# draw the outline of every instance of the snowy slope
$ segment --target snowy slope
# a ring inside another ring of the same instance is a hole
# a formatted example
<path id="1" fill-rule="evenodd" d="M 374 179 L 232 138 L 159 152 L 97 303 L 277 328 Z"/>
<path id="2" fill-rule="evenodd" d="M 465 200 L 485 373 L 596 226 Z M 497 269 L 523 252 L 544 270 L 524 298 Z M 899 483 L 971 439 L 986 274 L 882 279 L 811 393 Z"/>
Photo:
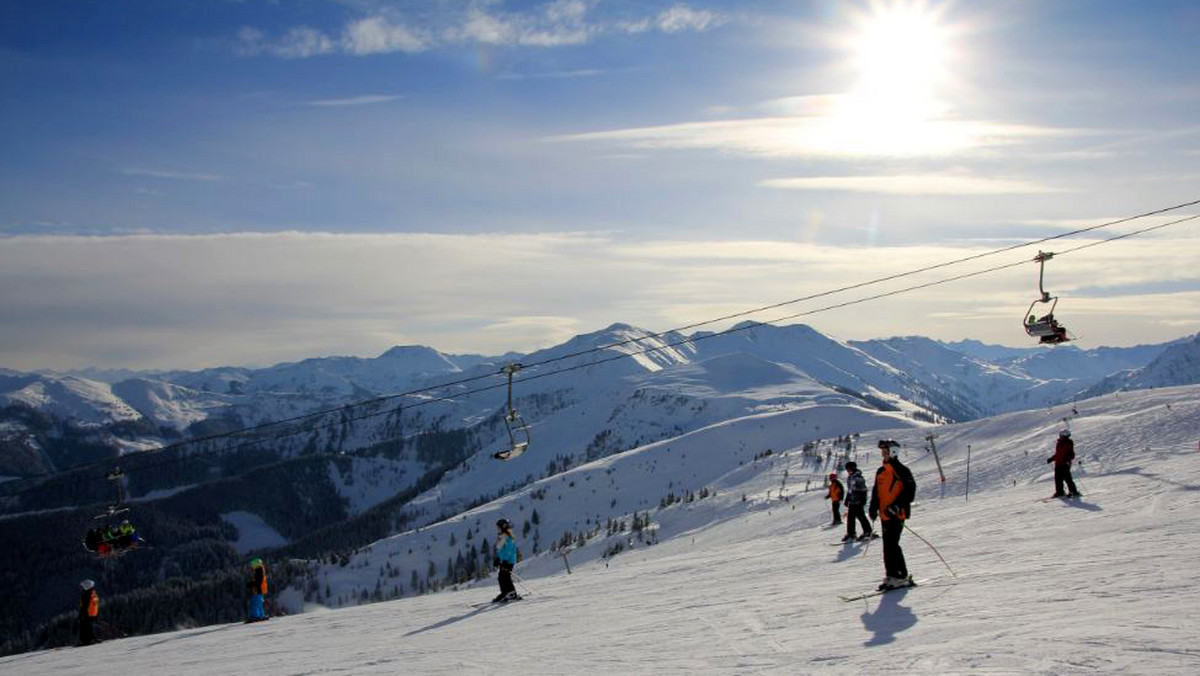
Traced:
<path id="1" fill-rule="evenodd" d="M 0 379 L 0 405 L 18 404 L 63 419 L 71 420 L 85 424 L 98 424 L 140 418 L 138 412 L 114 393 L 111 386 L 105 383 L 68 376 L 62 378 L 33 374 L 21 376 L 6 376 Z"/>
<path id="2" fill-rule="evenodd" d="M 167 427 L 182 431 L 192 424 L 206 419 L 215 412 L 230 405 L 230 396 L 193 390 L 164 381 L 138 378 L 119 382 L 111 386 L 112 392 L 128 405 L 160 427 Z"/>
<path id="3" fill-rule="evenodd" d="M 1200 597 L 1200 585 L 1188 563 L 1200 555 L 1200 522 L 1191 517 L 1200 507 L 1200 387 L 1134 392 L 1080 402 L 1073 424 L 1083 467 L 1076 472 L 1086 496 L 1079 502 L 1039 501 L 1052 490 L 1045 461 L 1064 410 L 1023 412 L 942 428 L 938 438 L 948 479 L 943 498 L 932 458 L 915 445 L 924 430 L 896 430 L 921 487 L 911 528 L 936 545 L 957 574 L 958 582 L 912 532 L 903 541 L 910 567 L 927 585 L 849 604 L 836 596 L 870 588 L 881 574 L 878 546 L 830 546 L 840 533 L 820 527 L 829 518 L 819 490 L 778 499 L 781 470 L 813 462 L 800 453 L 761 459 L 725 476 L 716 496 L 650 511 L 660 544 L 636 547 L 604 561 L 579 554 L 569 576 L 556 558 L 536 557 L 517 566 L 528 600 L 504 607 L 470 607 L 493 594 L 492 586 L 276 619 L 264 624 L 209 627 L 0 659 L 0 672 L 36 676 L 247 673 L 264 674 L 608 674 L 1113 674 L 1180 675 L 1200 672 L 1199 621 L 1193 610 Z M 670 463 L 665 446 L 630 452 L 631 462 Z M 971 446 L 971 498 L 964 500 L 967 445 Z M 615 466 L 621 455 L 585 472 Z M 699 471 L 704 462 L 671 469 Z"/>

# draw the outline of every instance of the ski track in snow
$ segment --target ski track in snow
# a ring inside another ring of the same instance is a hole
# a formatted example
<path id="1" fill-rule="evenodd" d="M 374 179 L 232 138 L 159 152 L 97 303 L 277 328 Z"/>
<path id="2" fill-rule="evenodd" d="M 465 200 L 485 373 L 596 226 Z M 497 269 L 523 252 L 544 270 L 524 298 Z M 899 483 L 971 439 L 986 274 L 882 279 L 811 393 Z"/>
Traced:
<path id="1" fill-rule="evenodd" d="M 765 493 L 778 487 L 781 467 L 773 462 L 735 470 L 737 483 L 715 498 L 672 507 L 695 522 L 656 546 L 624 552 L 610 560 L 573 561 L 573 574 L 548 573 L 519 582 L 529 600 L 500 607 L 470 608 L 495 593 L 491 586 L 273 619 L 269 623 L 201 628 L 0 659 L 0 674 L 75 676 L 158 674 L 276 674 L 294 676 L 325 674 L 861 674 L 1114 674 L 1183 675 L 1200 673 L 1200 620 L 1194 611 L 1200 592 L 1193 565 L 1200 553 L 1200 395 L 1200 386 L 1123 394 L 1077 403 L 1081 415 L 1071 422 L 1085 470 L 1076 472 L 1085 495 L 1080 501 L 1039 501 L 1053 490 L 1048 457 L 1062 413 L 1037 410 L 941 428 L 937 440 L 948 482 L 942 499 L 932 456 L 906 442 L 904 457 L 922 485 L 910 526 L 936 546 L 958 574 L 958 582 L 926 546 L 907 532 L 902 541 L 911 572 L 928 584 L 846 604 L 837 597 L 871 590 L 882 575 L 880 542 L 830 548 L 842 531 L 825 529 L 829 512 L 821 491 L 792 495 L 789 502 L 766 502 Z M 966 444 L 972 444 L 970 498 L 964 500 Z M 869 474 L 878 461 L 861 452 L 858 461 Z M 898 430 L 895 436 L 917 437 L 925 430 Z M 670 509 L 650 513 L 667 521 Z"/>

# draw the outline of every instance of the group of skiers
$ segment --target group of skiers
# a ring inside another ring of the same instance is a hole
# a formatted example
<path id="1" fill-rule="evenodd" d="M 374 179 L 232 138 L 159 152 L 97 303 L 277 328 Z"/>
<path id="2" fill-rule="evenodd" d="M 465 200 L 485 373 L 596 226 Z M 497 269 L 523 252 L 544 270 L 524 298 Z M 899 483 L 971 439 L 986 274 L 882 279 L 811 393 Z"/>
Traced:
<path id="1" fill-rule="evenodd" d="M 847 510 L 845 543 L 879 538 L 872 524 L 880 520 L 885 578 L 877 589 L 882 591 L 915 585 L 907 567 L 900 540 L 915 497 L 916 483 L 911 472 L 893 451 L 900 444 L 889 438 L 878 442 L 881 460 L 868 500 L 867 482 L 853 460 L 845 464 L 847 487 L 839 481 L 837 473 L 831 473 L 827 499 L 831 500 L 834 527 L 843 523 L 840 506 L 844 500 Z M 518 560 L 518 550 L 510 522 L 502 517 L 496 523 L 498 534 L 493 564 L 498 570 L 499 593 L 491 602 L 506 603 L 522 599 L 513 584 L 513 569 Z M 1061 430 L 1053 455 L 1046 461 L 1055 465 L 1055 497 L 1076 497 L 1080 495 L 1071 476 L 1071 465 L 1075 457 L 1070 430 Z M 266 566 L 259 556 L 249 561 L 251 576 L 246 583 L 250 598 L 247 622 L 267 620 L 265 601 L 268 590 Z M 96 641 L 93 625 L 99 613 L 99 599 L 93 580 L 87 579 L 80 582 L 79 625 L 79 645 L 88 645 Z M 134 547 L 138 541 L 135 529 L 125 520 L 118 529 L 94 529 L 87 534 L 87 548 L 105 554 L 101 547 Z M 861 523 L 862 535 L 856 532 Z M 1064 484 L 1070 493 L 1063 493 Z"/>
<path id="2" fill-rule="evenodd" d="M 899 543 L 915 497 L 916 485 L 913 475 L 892 450 L 900 445 L 893 439 L 883 439 L 878 442 L 882 462 L 875 475 L 875 480 L 868 503 L 866 482 L 854 461 L 845 463 L 848 488 L 839 481 L 836 472 L 829 474 L 830 483 L 826 498 L 831 501 L 833 515 L 832 528 L 843 523 L 840 508 L 843 498 L 847 508 L 847 532 L 841 541 L 845 543 L 878 537 L 871 526 L 876 521 L 881 520 L 885 577 L 877 589 L 881 591 L 915 585 L 908 571 L 902 549 Z M 1046 462 L 1055 465 L 1055 498 L 1080 496 L 1071 474 L 1071 466 L 1075 456 L 1070 429 L 1064 429 L 1059 434 L 1054 453 Z M 863 535 L 856 535 L 856 526 L 860 522 L 863 528 Z M 869 521 L 863 511 L 868 504 Z M 1069 492 L 1064 494 L 1064 483 Z"/>
<path id="3" fill-rule="evenodd" d="M 78 644 L 83 647 L 98 642 L 94 628 L 99 616 L 99 596 L 92 579 L 84 579 L 79 585 L 81 591 L 78 609 Z M 246 623 L 255 622 L 270 619 L 266 613 L 265 600 L 268 590 L 267 572 L 263 561 L 259 556 L 249 560 L 251 575 L 246 584 L 250 597 Z"/>

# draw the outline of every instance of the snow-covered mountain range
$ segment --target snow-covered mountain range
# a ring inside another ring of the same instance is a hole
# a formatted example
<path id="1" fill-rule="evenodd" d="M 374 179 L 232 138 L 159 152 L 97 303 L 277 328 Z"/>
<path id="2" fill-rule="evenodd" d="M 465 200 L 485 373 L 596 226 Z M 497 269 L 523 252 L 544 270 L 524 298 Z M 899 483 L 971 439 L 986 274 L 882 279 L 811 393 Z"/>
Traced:
<path id="1" fill-rule="evenodd" d="M 972 420 L 983 415 L 1055 404 L 1089 393 L 1200 381 L 1197 339 L 1152 346 L 1082 350 L 1073 347 L 1014 349 L 964 342 L 951 345 L 919 337 L 839 342 L 807 326 L 744 326 L 732 333 L 654 336 L 637 327 L 618 324 L 527 355 L 449 355 L 424 346 L 395 347 L 375 358 L 337 357 L 311 359 L 259 369 L 233 367 L 139 374 L 108 382 L 64 374 L 0 371 L 0 476 L 57 471 L 94 458 L 106 447 L 120 453 L 157 448 L 191 437 L 251 426 L 460 379 L 495 375 L 503 362 L 550 363 L 516 375 L 517 406 L 539 440 L 531 452 L 535 466 L 561 468 L 747 414 L 838 402 L 880 411 L 896 411 L 918 421 Z M 466 429 L 481 450 L 491 452 L 508 443 L 502 420 L 503 388 L 480 392 L 461 387 L 429 391 L 425 399 L 403 398 L 405 414 L 350 415 L 344 424 L 311 420 L 311 429 L 267 444 L 281 459 L 320 449 L 330 452 L 358 452 L 427 429 Z M 537 477 L 500 472 L 478 487 L 474 497 Z M 374 466 L 372 473 L 397 474 L 399 468 Z M 504 385 L 496 376 L 482 381 L 486 385 Z M 407 486 L 389 485 L 392 494 Z"/>

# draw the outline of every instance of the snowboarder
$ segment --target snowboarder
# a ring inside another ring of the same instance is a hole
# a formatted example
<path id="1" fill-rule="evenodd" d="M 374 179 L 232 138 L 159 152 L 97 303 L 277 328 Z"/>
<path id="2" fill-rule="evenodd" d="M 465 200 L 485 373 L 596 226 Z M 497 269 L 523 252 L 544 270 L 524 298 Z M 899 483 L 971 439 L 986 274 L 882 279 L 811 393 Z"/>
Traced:
<path id="1" fill-rule="evenodd" d="M 829 474 L 829 486 L 827 494 L 824 498 L 831 501 L 832 511 L 832 521 L 829 527 L 833 527 L 842 524 L 842 519 L 840 509 L 841 501 L 845 491 L 843 484 L 838 480 L 836 472 Z"/>
<path id="2" fill-rule="evenodd" d="M 255 557 L 250 560 L 249 565 L 253 575 L 247 582 L 247 587 L 251 595 L 248 618 L 246 622 L 254 622 L 268 619 L 265 612 L 265 596 L 268 592 L 267 574 L 264 563 L 261 558 Z"/>
<path id="3" fill-rule="evenodd" d="M 81 593 L 78 612 L 79 634 L 79 646 L 91 645 L 96 642 L 93 624 L 98 614 L 99 601 L 94 581 L 87 579 L 80 582 Z"/>
<path id="4" fill-rule="evenodd" d="M 848 475 L 847 482 L 848 491 L 845 500 L 847 511 L 847 533 L 842 542 L 848 542 L 857 538 L 857 523 L 861 523 L 863 532 L 861 539 L 869 539 L 874 535 L 871 524 L 867 517 L 865 512 L 868 500 L 868 491 L 866 481 L 855 462 L 851 461 L 844 465 Z"/>
<path id="5" fill-rule="evenodd" d="M 1068 489 L 1070 497 L 1079 497 L 1080 493 L 1077 489 L 1071 474 L 1071 466 L 1075 456 L 1070 430 L 1064 429 L 1060 432 L 1055 448 L 1054 455 L 1047 459 L 1047 463 L 1054 462 L 1055 482 L 1055 492 L 1053 497 L 1063 497 L 1067 495 L 1063 493 L 1064 483 Z"/>
<path id="6" fill-rule="evenodd" d="M 876 473 L 874 488 L 871 495 L 869 510 L 870 520 L 882 519 L 883 554 L 886 577 L 879 586 L 880 590 L 910 586 L 912 582 L 899 541 L 915 495 L 915 481 L 911 472 L 892 452 L 892 447 L 900 445 L 892 439 L 880 440 L 878 445 L 883 463 Z"/>
<path id="7" fill-rule="evenodd" d="M 496 553 L 492 564 L 498 568 L 498 578 L 500 593 L 493 599 L 493 603 L 501 603 L 521 599 L 515 589 L 512 579 L 512 572 L 518 557 L 518 549 L 514 540 L 511 525 L 506 519 L 502 518 L 495 522 L 499 533 L 496 543 Z"/>

